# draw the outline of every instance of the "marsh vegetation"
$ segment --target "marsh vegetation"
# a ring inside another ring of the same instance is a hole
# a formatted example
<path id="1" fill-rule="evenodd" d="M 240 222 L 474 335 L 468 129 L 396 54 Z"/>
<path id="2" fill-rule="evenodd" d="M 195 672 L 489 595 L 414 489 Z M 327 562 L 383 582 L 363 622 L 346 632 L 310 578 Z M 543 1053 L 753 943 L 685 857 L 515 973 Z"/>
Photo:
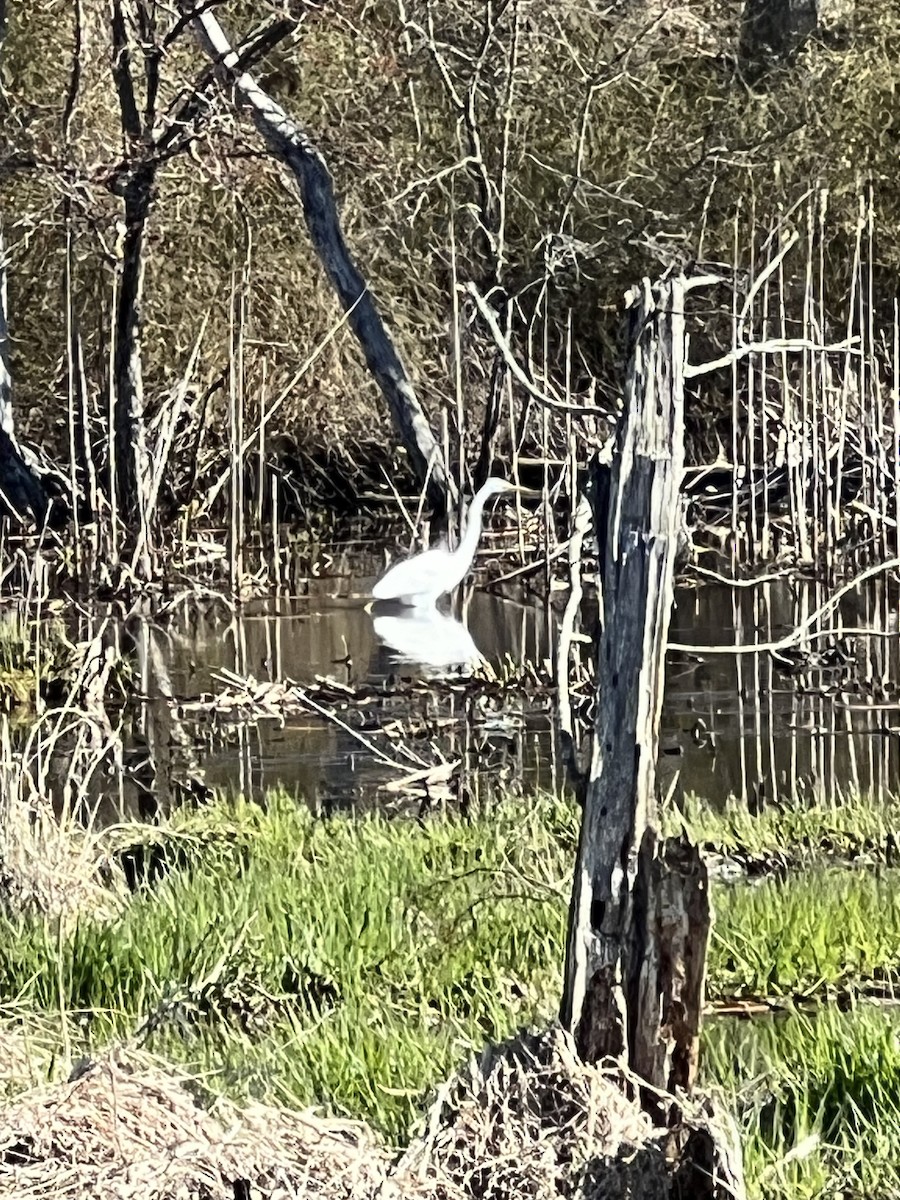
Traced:
<path id="1" fill-rule="evenodd" d="M 574 804 L 542 795 L 501 803 L 462 819 L 445 813 L 418 823 L 379 816 L 316 818 L 295 798 L 272 792 L 263 805 L 223 799 L 192 813 L 181 810 L 153 829 L 134 823 L 87 834 L 62 905 L 7 908 L 0 925 L 4 1041 L 28 1052 L 9 1058 L 2 1083 L 8 1097 L 50 1076 L 63 1079 L 74 1064 L 114 1043 L 178 1064 L 201 1095 L 305 1109 L 311 1103 L 365 1122 L 390 1145 L 404 1145 L 440 1084 L 486 1043 L 500 1043 L 518 1028 L 546 1025 L 558 1002 L 569 880 L 579 819 Z M 869 843 L 872 863 L 898 832 L 899 806 L 857 797 L 824 810 L 769 815 L 755 847 L 776 857 L 770 876 L 716 879 L 703 1076 L 727 1095 L 741 1122 L 751 1193 L 795 1198 L 834 1194 L 850 1182 L 870 1196 L 897 1187 L 895 1097 L 900 1069 L 896 1014 L 882 1002 L 900 982 L 900 909 L 892 870 L 861 870 L 856 847 Z M 669 813 L 670 824 L 687 819 L 708 847 L 734 851 L 736 821 L 692 800 L 688 814 Z M 777 856 L 788 845 L 810 861 L 787 874 L 778 868 Z"/>
<path id="2" fill-rule="evenodd" d="M 897 4 L 638 3 L 412 0 L 341 5 L 120 0 L 9 6 L 0 3 L 0 734 L 0 1195 L 45 1197 L 73 1188 L 118 1196 L 263 1194 L 495 1196 L 585 1192 L 632 1161 L 668 1196 L 658 1165 L 672 1149 L 646 1126 L 634 1079 L 577 1057 L 557 1031 L 580 807 L 597 746 L 606 515 L 596 497 L 618 435 L 654 380 L 676 380 L 678 444 L 664 535 L 643 540 L 682 551 L 659 736 L 660 832 L 700 846 L 713 904 L 700 1080 L 736 1118 L 752 1197 L 891 1196 L 900 1191 L 900 1042 L 894 1000 L 900 972 L 900 662 L 897 638 L 900 469 Z M 494 472 L 538 490 L 540 498 L 502 510 L 452 612 L 370 615 L 362 606 L 388 559 L 460 527 L 460 497 Z M 635 387 L 644 325 L 680 330 L 644 392 Z M 657 279 L 684 299 L 642 324 Z M 176 1143 L 196 1156 L 157 1170 Z"/>

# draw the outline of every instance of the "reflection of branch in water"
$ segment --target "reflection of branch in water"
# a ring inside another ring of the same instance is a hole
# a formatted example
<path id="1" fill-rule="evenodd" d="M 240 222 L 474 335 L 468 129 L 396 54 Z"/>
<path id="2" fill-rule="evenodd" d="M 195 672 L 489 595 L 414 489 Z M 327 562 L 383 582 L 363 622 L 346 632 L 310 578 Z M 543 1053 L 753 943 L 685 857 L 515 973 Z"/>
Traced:
<path id="1" fill-rule="evenodd" d="M 818 637 L 836 632 L 832 630 L 812 632 L 810 626 L 834 609 L 843 597 L 876 575 L 900 568 L 900 556 L 881 563 L 872 565 L 837 590 L 818 608 L 782 639 L 765 643 L 718 645 L 699 645 L 671 642 L 667 646 L 668 650 L 692 654 L 720 654 L 737 655 L 767 653 L 776 653 L 793 645 L 807 637 Z"/>
<path id="2" fill-rule="evenodd" d="M 700 576 L 731 588 L 754 588 L 770 582 L 774 582 L 795 577 L 797 572 L 791 567 L 745 579 L 738 579 L 692 563 L 689 569 L 690 574 Z"/>

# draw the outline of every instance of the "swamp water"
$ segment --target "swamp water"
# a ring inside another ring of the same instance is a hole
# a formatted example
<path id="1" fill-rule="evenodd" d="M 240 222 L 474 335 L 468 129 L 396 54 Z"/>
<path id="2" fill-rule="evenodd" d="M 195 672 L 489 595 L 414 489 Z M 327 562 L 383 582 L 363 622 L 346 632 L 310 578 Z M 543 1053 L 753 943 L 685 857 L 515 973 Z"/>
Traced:
<path id="1" fill-rule="evenodd" d="M 501 790 L 561 787 L 566 773 L 557 753 L 552 665 L 561 606 L 517 601 L 476 589 L 451 613 L 448 603 L 431 616 L 400 608 L 367 608 L 367 592 L 378 571 L 373 555 L 336 549 L 323 576 L 309 579 L 302 596 L 259 599 L 235 608 L 213 597 L 202 603 L 190 598 L 128 628 L 110 626 L 113 637 L 136 650 L 141 701 L 128 725 L 133 758 L 142 744 L 154 754 L 151 788 L 159 792 L 160 744 L 173 741 L 172 714 L 207 785 L 258 795 L 275 784 L 297 792 L 320 811 L 395 804 L 400 797 L 428 799 L 428 785 L 397 788 L 397 759 L 410 776 L 436 766 L 440 780 L 455 776 L 455 799 Z M 867 789 L 876 794 L 900 789 L 900 642 L 897 635 L 898 584 L 879 578 L 827 605 L 830 593 L 820 585 L 785 576 L 741 588 L 697 579 L 678 587 L 660 748 L 667 773 L 714 805 L 733 795 L 755 807 L 769 799 Z M 142 786 L 135 771 L 104 797 L 104 811 L 133 807 Z M 301 711 L 281 703 L 276 686 L 284 680 L 309 690 L 310 703 Z M 249 678 L 260 706 L 233 703 L 234 688 Z M 735 645 L 776 647 L 760 653 L 721 652 Z"/>

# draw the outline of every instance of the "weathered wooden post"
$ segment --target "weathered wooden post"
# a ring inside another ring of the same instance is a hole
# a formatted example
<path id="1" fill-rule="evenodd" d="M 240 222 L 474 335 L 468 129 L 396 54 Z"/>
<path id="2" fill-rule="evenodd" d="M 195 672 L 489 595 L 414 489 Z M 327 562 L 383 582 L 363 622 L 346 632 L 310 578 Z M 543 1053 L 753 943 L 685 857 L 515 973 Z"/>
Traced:
<path id="1" fill-rule="evenodd" d="M 709 916 L 706 872 L 695 849 L 681 842 L 665 845 L 658 838 L 656 776 L 658 737 L 680 515 L 679 491 L 683 467 L 684 300 L 688 285 L 682 276 L 651 286 L 648 280 L 630 294 L 630 355 L 623 415 L 608 478 L 592 489 L 602 591 L 602 630 L 597 658 L 598 703 L 571 903 L 561 1021 L 573 1034 L 582 1059 L 593 1062 L 612 1055 L 656 1089 L 690 1088 L 695 1078 Z"/>

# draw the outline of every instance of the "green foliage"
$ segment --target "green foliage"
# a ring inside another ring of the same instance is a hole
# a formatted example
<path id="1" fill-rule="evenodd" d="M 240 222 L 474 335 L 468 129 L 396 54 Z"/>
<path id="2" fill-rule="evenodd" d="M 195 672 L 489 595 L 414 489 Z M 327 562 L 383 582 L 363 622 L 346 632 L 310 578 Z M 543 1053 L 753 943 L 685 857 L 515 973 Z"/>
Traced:
<path id="1" fill-rule="evenodd" d="M 0 708 L 19 710 L 24 715 L 31 712 L 38 696 L 47 694 L 49 689 L 61 687 L 74 673 L 78 658 L 76 649 L 69 640 L 64 623 L 60 620 L 34 620 L 12 608 L 0 614 Z"/>
<path id="2" fill-rule="evenodd" d="M 722 808 L 714 808 L 697 796 L 687 796 L 681 812 L 667 814 L 668 832 L 684 827 L 692 839 L 709 850 L 756 859 L 777 854 L 780 860 L 820 858 L 825 855 L 851 858 L 863 856 L 875 861 L 885 860 L 900 833 L 900 801 L 891 798 L 877 803 L 867 796 L 849 793 L 825 805 L 786 800 L 768 805 L 756 814 L 751 814 L 747 805 L 731 797 Z"/>
<path id="3" fill-rule="evenodd" d="M 328 1108 L 365 1118 L 398 1142 L 419 1118 L 431 1090 L 485 1043 L 552 1017 L 559 995 L 567 904 L 578 817 L 573 805 L 547 797 L 510 801 L 470 818 L 440 817 L 417 823 L 374 816 L 317 820 L 292 798 L 273 794 L 265 807 L 227 800 L 179 814 L 155 832 L 135 827 L 134 837 L 150 837 L 147 875 L 125 906 L 63 925 L 35 916 L 0 918 L 0 993 L 8 999 L 7 1014 L 50 1062 L 54 1036 L 63 1073 L 76 1055 L 130 1037 L 195 1072 L 207 1092 Z M 753 1195 L 810 1198 L 845 1184 L 872 1195 L 890 1188 L 896 1161 L 898 1042 L 895 1021 L 866 1007 L 841 1015 L 825 1004 L 815 1017 L 800 1015 L 741 1023 L 712 1019 L 705 1034 L 705 1078 L 725 1091 L 741 1122 Z M 895 984 L 900 976 L 900 911 L 893 873 L 816 865 L 784 878 L 714 886 L 716 920 L 709 962 L 710 998 L 736 993 L 825 996 L 836 987 L 851 997 L 875 978 Z M 865 828 L 867 805 L 856 799 L 843 812 L 815 809 L 803 820 L 848 828 L 852 810 Z M 761 822 L 778 844 L 784 829 L 764 817 Z M 128 828 L 110 831 L 110 847 L 125 844 Z"/>
<path id="4" fill-rule="evenodd" d="M 397 1136 L 418 1111 L 426 1091 L 468 1053 L 549 1011 L 557 998 L 565 914 L 563 861 L 541 819 L 561 806 L 513 807 L 472 822 L 392 823 L 377 817 L 319 822 L 294 801 L 275 795 L 265 811 L 242 802 L 223 804 L 186 823 L 179 817 L 164 843 L 180 864 L 163 882 L 140 889 L 121 917 L 101 923 L 85 916 L 64 938 L 44 921 L 0 920 L 0 992 L 20 1005 L 87 1014 L 94 1042 L 125 1033 L 146 1020 L 150 1044 L 205 1068 L 220 1064 L 208 1084 L 244 1095 L 273 1092 L 296 1103 L 321 1102 L 365 1116 Z"/>
<path id="5" fill-rule="evenodd" d="M 874 873 L 827 867 L 796 872 L 783 879 L 768 879 L 731 888 L 721 887 L 716 891 L 716 914 L 711 951 L 711 984 L 716 995 L 784 996 L 816 993 L 824 987 L 849 986 L 872 980 L 897 979 L 900 968 L 900 894 L 897 889 L 900 872 L 893 870 Z"/>
<path id="6" fill-rule="evenodd" d="M 774 1200 L 808 1200 L 837 1195 L 885 1196 L 898 1194 L 900 1175 L 900 1028 L 894 1012 L 862 1007 L 846 1014 L 827 1008 L 812 1016 L 793 1014 L 766 1021 L 715 1020 L 707 1026 L 704 1037 L 703 1082 L 723 1089 L 738 1117 L 750 1194 Z"/>

